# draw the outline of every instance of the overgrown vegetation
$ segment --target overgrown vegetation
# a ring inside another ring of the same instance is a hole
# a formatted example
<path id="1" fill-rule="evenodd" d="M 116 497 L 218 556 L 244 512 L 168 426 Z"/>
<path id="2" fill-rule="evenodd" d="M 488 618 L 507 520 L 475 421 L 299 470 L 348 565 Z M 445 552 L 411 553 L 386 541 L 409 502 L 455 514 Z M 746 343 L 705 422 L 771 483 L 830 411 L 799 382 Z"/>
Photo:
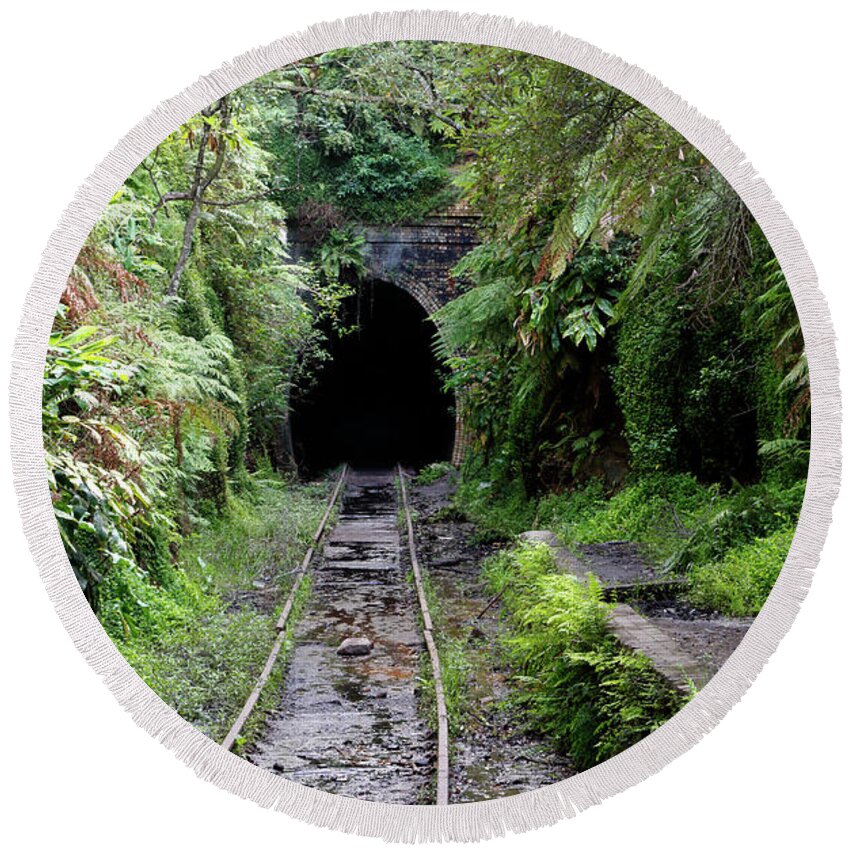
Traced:
<path id="1" fill-rule="evenodd" d="M 729 549 L 719 560 L 693 564 L 690 574 L 691 589 L 690 596 L 697 604 L 709 609 L 720 610 L 736 616 L 754 615 L 758 613 L 777 579 L 781 566 L 790 547 L 794 532 L 793 526 L 786 526 L 763 537 L 755 538 L 752 542 Z"/>
<path id="2" fill-rule="evenodd" d="M 469 697 L 467 680 L 472 666 L 468 657 L 466 636 L 452 636 L 447 633 L 442 605 L 427 571 L 423 571 L 422 579 L 430 614 L 435 625 L 434 637 L 439 657 L 445 702 L 450 734 L 455 734 L 465 727 Z M 423 699 L 422 712 L 435 731 L 437 723 L 436 701 L 433 671 L 429 654 L 424 651 L 420 653 L 420 669 L 419 678 Z M 411 572 L 407 578 L 413 584 L 413 576 Z"/>
<path id="3" fill-rule="evenodd" d="M 624 649 L 607 631 L 606 620 L 609 605 L 603 601 L 600 585 L 591 577 L 586 585 L 571 575 L 557 571 L 550 547 L 540 544 L 523 544 L 495 555 L 485 564 L 485 574 L 492 591 L 501 594 L 502 608 L 509 624 L 502 644 L 519 686 L 514 696 L 524 710 L 531 728 L 567 752 L 578 769 L 586 769 L 622 751 L 663 723 L 683 704 L 686 698 L 661 679 L 647 658 Z"/>
<path id="4" fill-rule="evenodd" d="M 482 242 L 455 269 L 462 294 L 434 314 L 440 330 L 436 353 L 453 369 L 447 385 L 461 397 L 469 441 L 457 503 L 488 535 L 508 537 L 537 523 L 553 525 L 569 542 L 638 541 L 657 563 L 687 574 L 698 566 L 704 575 L 734 549 L 751 544 L 796 521 L 808 458 L 809 404 L 806 363 L 799 322 L 783 275 L 761 231 L 738 196 L 699 151 L 641 104 L 576 70 L 511 51 L 472 48 L 461 85 L 474 105 L 474 119 L 464 122 L 456 145 L 469 158 L 459 180 L 482 216 Z M 735 581 L 740 572 L 717 567 L 718 580 Z M 785 556 L 776 546 L 769 550 L 777 573 Z M 716 593 L 712 598 L 723 611 L 739 610 Z"/>
<path id="5" fill-rule="evenodd" d="M 420 470 L 415 479 L 415 484 L 420 485 L 426 485 L 434 483 L 447 475 L 453 474 L 456 471 L 451 463 L 444 461 L 439 461 L 431 464 Z"/>
<path id="6" fill-rule="evenodd" d="M 227 513 L 188 540 L 179 563 L 161 570 L 154 584 L 141 568 L 123 563 L 111 569 L 98 588 L 101 621 L 110 637 L 148 685 L 183 717 L 216 740 L 222 740 L 252 688 L 275 638 L 276 608 L 291 586 L 291 577 L 306 549 L 325 506 L 325 485 L 294 488 L 272 478 L 252 479 L 247 495 L 233 499 Z M 278 664 L 257 711 L 244 731 L 240 745 L 252 737 L 279 689 L 283 667 Z M 256 582 L 263 587 L 264 605 L 251 604 Z"/>
<path id="7" fill-rule="evenodd" d="M 269 614 L 236 601 L 271 554 L 284 572 L 314 517 L 315 494 L 299 487 L 290 415 L 328 358 L 328 339 L 349 332 L 342 303 L 358 298 L 368 269 L 363 225 L 415 221 L 456 200 L 480 215 L 480 243 L 456 266 L 452 282 L 457 297 L 435 313 L 436 350 L 462 414 L 468 442 L 456 506 L 476 522 L 480 536 L 507 538 L 533 525 L 550 525 L 569 543 L 633 540 L 660 566 L 689 578 L 694 603 L 736 615 L 759 610 L 782 564 L 801 503 L 808 460 L 810 399 L 805 348 L 793 301 L 775 256 L 742 201 L 699 151 L 645 107 L 596 79 L 551 61 L 498 48 L 426 42 L 397 42 L 335 51 L 285 67 L 209 104 L 141 161 L 94 227 L 68 278 L 48 346 L 43 395 L 43 443 L 59 530 L 81 587 L 115 642 L 162 696 L 201 728 L 217 736 L 272 639 Z M 596 591 L 548 574 L 537 551 L 522 549 L 492 566 L 494 586 L 503 586 L 516 639 L 508 651 L 528 677 L 535 718 L 585 765 L 646 732 L 669 705 L 639 660 L 618 652 L 598 629 L 604 609 Z M 446 471 L 438 464 L 419 475 L 424 484 Z"/>

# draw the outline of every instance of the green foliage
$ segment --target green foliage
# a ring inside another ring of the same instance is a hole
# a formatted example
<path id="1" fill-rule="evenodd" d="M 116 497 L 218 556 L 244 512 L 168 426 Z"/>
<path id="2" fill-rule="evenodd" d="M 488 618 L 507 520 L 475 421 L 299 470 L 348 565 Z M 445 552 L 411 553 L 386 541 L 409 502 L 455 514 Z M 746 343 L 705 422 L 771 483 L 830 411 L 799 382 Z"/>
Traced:
<path id="1" fill-rule="evenodd" d="M 163 547 L 156 545 L 171 532 L 171 520 L 152 501 L 162 495 L 162 484 L 168 479 L 162 456 L 155 450 L 144 450 L 124 426 L 117 406 L 136 370 L 106 356 L 117 340 L 115 336 L 103 336 L 96 326 L 82 326 L 68 334 L 55 333 L 49 338 L 43 393 L 43 425 L 49 481 L 60 534 L 81 587 L 94 605 L 97 601 L 96 586 L 112 567 L 135 569 L 137 552 L 146 550 L 154 555 L 153 564 L 156 570 L 164 559 Z M 142 464 L 148 464 L 153 472 L 145 487 L 136 470 Z"/>
<path id="2" fill-rule="evenodd" d="M 507 540 L 532 526 L 534 518 L 534 502 L 529 499 L 521 479 L 516 473 L 510 474 L 510 458 L 501 457 L 488 467 L 475 467 L 474 459 L 468 460 L 464 465 L 461 482 L 456 492 L 454 502 L 457 509 L 475 523 L 477 536 L 483 540 Z"/>
<path id="3" fill-rule="evenodd" d="M 340 219 L 377 223 L 419 219 L 452 198 L 447 167 L 455 152 L 445 143 L 457 133 L 459 112 L 466 106 L 455 99 L 450 79 L 465 65 L 467 50 L 459 45 L 417 42 L 391 42 L 329 52 L 273 72 L 252 85 L 266 120 L 260 129 L 262 144 L 275 155 L 276 193 L 290 210 L 307 210 L 323 206 Z"/>
<path id="4" fill-rule="evenodd" d="M 606 630 L 607 604 L 603 602 L 601 588 L 591 576 L 586 586 L 570 575 L 558 572 L 550 549 L 543 544 L 527 545 L 494 556 L 486 563 L 486 575 L 492 590 L 500 594 L 510 627 L 503 644 L 519 691 L 518 699 L 526 711 L 530 725 L 568 753 L 578 769 L 586 769 L 622 751 L 662 724 L 679 709 L 685 700 L 658 676 L 647 659 L 623 649 Z"/>
<path id="5" fill-rule="evenodd" d="M 679 340 L 685 329 L 680 297 L 673 286 L 660 282 L 648 289 L 624 311 L 617 330 L 616 364 L 613 370 L 614 386 L 623 415 L 625 435 L 629 445 L 632 468 L 639 473 L 676 469 L 682 435 L 677 397 Z"/>
<path id="6" fill-rule="evenodd" d="M 365 241 L 363 235 L 353 234 L 350 230 L 334 229 L 328 233 L 320 248 L 319 255 L 319 266 L 328 280 L 338 280 L 343 272 L 347 272 L 360 279 L 365 275 L 364 249 Z"/>
<path id="7" fill-rule="evenodd" d="M 337 307 L 351 289 L 310 267 L 289 262 L 281 232 L 284 210 L 267 200 L 269 155 L 251 139 L 249 128 L 257 117 L 255 97 L 244 90 L 195 117 L 159 145 L 132 174 L 94 228 L 69 277 L 50 342 L 45 373 L 44 434 L 53 500 L 64 541 L 80 582 L 93 606 L 98 604 L 97 586 L 116 565 L 160 576 L 179 549 L 180 539 L 227 510 L 233 495 L 246 486 L 248 469 L 262 456 L 271 456 L 279 468 L 293 463 L 280 436 L 285 430 L 294 387 L 310 381 L 327 333 L 341 330 Z M 199 174 L 205 175 L 199 211 L 190 191 Z M 336 259 L 347 268 L 355 261 L 349 256 Z"/>
<path id="8" fill-rule="evenodd" d="M 442 478 L 455 472 L 455 468 L 450 462 L 435 462 L 420 470 L 416 477 L 415 482 L 416 485 L 426 485 L 434 483 Z"/>
<path id="9" fill-rule="evenodd" d="M 695 563 L 689 573 L 690 585 L 689 595 L 695 604 L 734 616 L 755 615 L 760 611 L 778 576 L 793 539 L 794 526 L 786 526 L 744 545 L 728 550 L 720 561 Z"/>
<path id="10" fill-rule="evenodd" d="M 528 494 L 549 488 L 571 488 L 592 475 L 604 475 L 609 487 L 621 483 L 626 455 L 634 473 L 690 472 L 708 481 L 755 480 L 777 453 L 757 453 L 759 439 L 768 444 L 807 421 L 808 401 L 804 354 L 791 298 L 768 244 L 735 191 L 686 140 L 636 101 L 577 71 L 510 50 L 471 48 L 468 68 L 456 84 L 476 105 L 474 118 L 462 126 L 461 146 L 472 153 L 457 180 L 484 217 L 484 241 L 455 270 L 467 291 L 434 316 L 442 333 L 437 351 L 452 370 L 448 385 L 464 399 L 463 415 L 485 466 L 504 453 L 511 456 Z M 772 384 L 771 359 L 782 362 L 786 375 Z"/>
<path id="11" fill-rule="evenodd" d="M 780 479 L 776 481 L 769 480 L 747 487 L 738 487 L 727 493 L 718 495 L 698 514 L 691 520 L 689 533 L 682 545 L 668 562 L 677 569 L 686 569 L 690 566 L 707 564 L 725 557 L 726 553 L 795 524 L 798 518 L 805 490 L 805 481 L 801 480 L 786 483 Z M 777 559 L 774 567 L 777 574 L 788 552 L 782 552 Z"/>
<path id="12" fill-rule="evenodd" d="M 568 543 L 599 543 L 617 539 L 640 543 L 649 559 L 688 578 L 690 599 L 697 605 L 737 616 L 757 613 L 766 598 L 786 558 L 804 494 L 805 481 L 772 480 L 722 493 L 718 487 L 701 485 L 690 475 L 655 474 L 638 479 L 609 498 L 595 482 L 570 494 L 545 497 L 539 504 L 538 523 L 553 529 Z"/>
<path id="13" fill-rule="evenodd" d="M 271 575 L 283 594 L 289 589 L 290 575 L 304 553 L 324 507 L 326 486 L 291 487 L 272 476 L 252 479 L 245 496 L 231 500 L 227 514 L 191 538 L 178 565 L 168 565 L 155 583 L 150 573 L 123 562 L 111 569 L 98 587 L 100 619 L 110 637 L 150 687 L 175 710 L 217 741 L 222 739 L 251 690 L 275 638 L 275 611 L 261 612 L 242 600 L 255 579 Z M 260 707 L 252 727 L 261 722 L 264 706 Z M 273 680 L 267 688 L 272 698 L 277 684 Z"/>
<path id="14" fill-rule="evenodd" d="M 605 496 L 599 482 L 591 482 L 585 487 L 568 494 L 548 496 L 541 500 L 538 513 L 538 524 L 551 528 L 569 543 L 597 543 L 615 540 L 636 542 L 644 545 L 649 555 L 660 562 L 679 551 L 693 528 L 717 498 L 717 488 L 699 484 L 693 476 L 684 474 L 672 475 L 654 473 L 637 479 L 609 498 Z"/>

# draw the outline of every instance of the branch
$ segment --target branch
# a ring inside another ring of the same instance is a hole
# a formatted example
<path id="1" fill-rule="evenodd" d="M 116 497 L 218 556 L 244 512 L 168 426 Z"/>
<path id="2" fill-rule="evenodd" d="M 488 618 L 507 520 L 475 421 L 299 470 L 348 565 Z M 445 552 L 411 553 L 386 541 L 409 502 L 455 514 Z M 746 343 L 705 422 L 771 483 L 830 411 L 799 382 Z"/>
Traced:
<path id="1" fill-rule="evenodd" d="M 159 201 L 151 215 L 150 220 L 150 226 L 153 227 L 155 220 L 156 213 L 164 204 L 163 196 L 159 189 L 153 170 L 146 160 L 142 163 L 151 180 L 152 185 L 158 196 Z M 168 216 L 168 212 L 166 209 L 166 216 Z"/>
<path id="2" fill-rule="evenodd" d="M 264 191 L 237 199 L 223 201 L 202 199 L 202 204 L 221 208 L 232 207 L 255 201 L 267 199 L 270 193 L 268 191 Z"/>
<path id="3" fill-rule="evenodd" d="M 356 94 L 340 89 L 320 89 L 308 86 L 286 85 L 264 85 L 262 89 L 293 94 L 307 94 L 330 99 L 335 99 L 350 103 L 373 103 L 411 109 L 418 108 L 431 114 L 436 118 L 460 133 L 462 127 L 439 110 L 437 104 L 431 104 L 413 101 L 398 100 L 391 97 L 378 95 L 371 95 L 364 93 Z"/>
<path id="4" fill-rule="evenodd" d="M 219 174 L 224 163 L 226 152 L 225 135 L 228 129 L 230 120 L 230 106 L 227 96 L 221 98 L 216 106 L 208 108 L 201 113 L 205 118 L 210 117 L 217 111 L 221 113 L 219 129 L 215 136 L 216 142 L 216 158 L 208 170 L 204 173 L 204 163 L 211 130 L 210 124 L 205 120 L 195 166 L 193 183 L 189 193 L 169 193 L 178 195 L 189 194 L 184 200 L 192 200 L 192 205 L 184 227 L 183 238 L 180 252 L 167 289 L 167 296 L 177 296 L 179 289 L 180 279 L 184 270 L 192 248 L 194 232 L 204 200 L 204 194 Z"/>

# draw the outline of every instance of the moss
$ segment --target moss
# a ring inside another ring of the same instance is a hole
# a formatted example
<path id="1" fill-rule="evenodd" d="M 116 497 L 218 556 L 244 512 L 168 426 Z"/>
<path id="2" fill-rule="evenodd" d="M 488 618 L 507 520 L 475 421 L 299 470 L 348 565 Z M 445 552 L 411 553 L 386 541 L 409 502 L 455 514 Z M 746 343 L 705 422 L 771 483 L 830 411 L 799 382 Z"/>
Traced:
<path id="1" fill-rule="evenodd" d="M 629 445 L 632 465 L 636 472 L 671 470 L 677 468 L 681 436 L 680 413 L 677 405 L 678 357 L 685 323 L 681 305 L 681 295 L 671 280 L 662 278 L 647 286 L 646 291 L 628 304 L 616 333 L 616 360 L 612 373 L 617 399 L 624 418 L 625 435 Z M 659 269 L 657 274 L 664 275 L 664 269 Z"/>

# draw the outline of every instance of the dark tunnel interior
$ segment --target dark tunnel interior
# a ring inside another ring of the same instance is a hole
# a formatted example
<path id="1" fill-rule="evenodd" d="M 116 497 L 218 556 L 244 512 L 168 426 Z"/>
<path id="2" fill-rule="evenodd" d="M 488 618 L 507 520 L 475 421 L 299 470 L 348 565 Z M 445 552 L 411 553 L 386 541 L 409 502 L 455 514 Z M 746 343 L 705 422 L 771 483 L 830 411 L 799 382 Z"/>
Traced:
<path id="1" fill-rule="evenodd" d="M 350 296 L 344 304 L 346 324 L 358 327 L 344 336 L 332 338 L 329 343 L 330 358 L 322 364 L 314 384 L 295 402 L 292 418 L 292 434 L 296 458 L 304 472 L 317 473 L 346 461 L 357 467 L 386 467 L 398 462 L 415 467 L 450 458 L 454 430 L 453 399 L 442 388 L 437 362 L 432 352 L 433 326 L 422 307 L 408 293 L 386 282 L 362 283 L 359 295 Z"/>

